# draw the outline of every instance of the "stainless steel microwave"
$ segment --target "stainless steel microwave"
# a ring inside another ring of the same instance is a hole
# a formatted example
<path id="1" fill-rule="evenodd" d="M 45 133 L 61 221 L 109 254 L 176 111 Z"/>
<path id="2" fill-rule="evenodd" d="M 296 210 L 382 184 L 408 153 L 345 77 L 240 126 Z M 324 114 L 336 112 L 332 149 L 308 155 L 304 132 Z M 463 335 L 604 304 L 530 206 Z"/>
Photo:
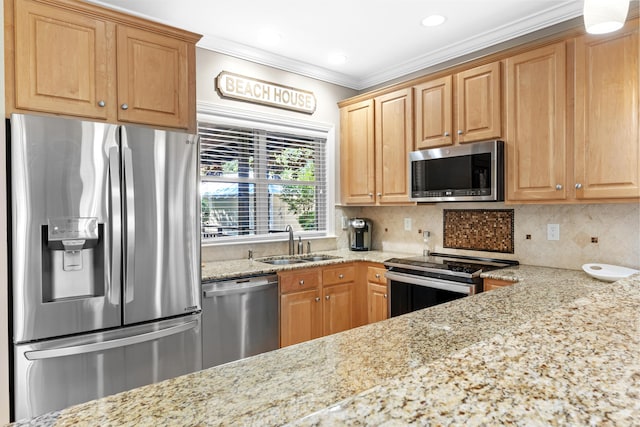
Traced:
<path id="1" fill-rule="evenodd" d="M 457 146 L 410 152 L 410 176 L 411 200 L 419 202 L 503 201 L 504 199 L 504 141 L 493 140 L 473 143 Z"/>

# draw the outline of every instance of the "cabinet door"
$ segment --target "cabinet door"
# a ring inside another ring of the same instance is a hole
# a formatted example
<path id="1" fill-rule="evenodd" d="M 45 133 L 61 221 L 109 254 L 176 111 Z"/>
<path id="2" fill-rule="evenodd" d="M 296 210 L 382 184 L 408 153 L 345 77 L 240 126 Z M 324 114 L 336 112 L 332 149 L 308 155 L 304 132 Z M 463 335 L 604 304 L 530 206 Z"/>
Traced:
<path id="1" fill-rule="evenodd" d="M 609 37 L 582 36 L 576 39 L 575 51 L 575 179 L 576 197 L 580 199 L 640 198 L 640 152 L 639 117 L 640 113 L 639 56 L 638 20 L 629 22 L 625 29 Z"/>
<path id="2" fill-rule="evenodd" d="M 387 286 L 369 282 L 368 285 L 368 323 L 373 323 L 378 321 L 388 319 L 388 295 Z"/>
<path id="3" fill-rule="evenodd" d="M 513 285 L 516 282 L 498 279 L 486 278 L 483 281 L 483 291 L 485 292 Z"/>
<path id="4" fill-rule="evenodd" d="M 499 138 L 502 130 L 501 117 L 501 74 L 500 61 L 477 67 L 457 74 L 456 81 L 456 94 L 457 104 L 456 113 L 457 141 L 461 143 Z"/>
<path id="5" fill-rule="evenodd" d="M 323 331 L 320 293 L 318 289 L 313 289 L 305 291 L 297 292 L 281 295 L 281 314 L 280 337 L 280 345 L 282 347 L 306 341 L 322 336 Z"/>
<path id="6" fill-rule="evenodd" d="M 409 203 L 408 157 L 413 145 L 412 121 L 413 117 L 412 108 L 412 90 L 407 88 L 384 95 L 375 98 L 375 124 L 376 196 L 377 202 L 381 204 L 394 203 Z"/>
<path id="7" fill-rule="evenodd" d="M 190 95 L 189 76 L 194 63 L 189 53 L 190 45 L 186 41 L 121 25 L 117 28 L 118 42 L 117 74 L 118 80 L 118 120 L 123 121 L 170 127 L 189 128 L 189 105 Z"/>
<path id="8" fill-rule="evenodd" d="M 109 48 L 108 33 L 113 31 L 114 26 L 103 20 L 27 0 L 15 2 L 15 98 L 16 108 L 37 111 L 60 113 L 100 119 L 107 119 L 107 94 L 109 83 L 109 78 L 113 73 L 114 50 Z"/>
<path id="9" fill-rule="evenodd" d="M 331 334 L 347 330 L 354 327 L 354 315 L 353 311 L 354 297 L 354 288 L 355 284 L 352 282 L 323 288 L 323 318 L 324 326 L 323 330 L 325 335 Z"/>
<path id="10" fill-rule="evenodd" d="M 452 76 L 445 77 L 424 83 L 414 87 L 414 91 L 416 99 L 415 142 L 416 149 L 425 149 L 448 145 L 452 145 L 454 141 L 452 134 L 452 119 L 453 115 L 452 102 Z"/>
<path id="11" fill-rule="evenodd" d="M 507 199 L 511 201 L 536 200 L 561 200 L 566 198 L 566 142 L 565 138 L 566 96 L 566 62 L 565 43 L 561 42 L 506 59 L 506 81 L 507 177 Z"/>
<path id="12" fill-rule="evenodd" d="M 375 201 L 374 197 L 375 173 L 374 146 L 374 105 L 373 100 L 368 100 L 341 108 L 341 174 L 342 202 L 356 204 L 373 204 Z"/>

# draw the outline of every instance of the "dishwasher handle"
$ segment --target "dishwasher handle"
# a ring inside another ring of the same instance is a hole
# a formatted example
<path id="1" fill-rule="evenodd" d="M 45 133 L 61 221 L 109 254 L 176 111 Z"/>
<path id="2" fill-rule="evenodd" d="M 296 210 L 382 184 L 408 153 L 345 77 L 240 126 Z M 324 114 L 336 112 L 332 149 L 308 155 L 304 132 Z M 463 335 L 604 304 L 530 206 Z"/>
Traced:
<path id="1" fill-rule="evenodd" d="M 211 286 L 207 290 L 206 284 L 203 293 L 204 298 L 210 298 L 251 292 L 260 290 L 256 288 L 262 288 L 274 285 L 277 286 L 277 280 L 270 280 L 266 278 L 262 279 L 247 281 L 238 281 L 224 282 L 221 287 L 220 284 Z"/>

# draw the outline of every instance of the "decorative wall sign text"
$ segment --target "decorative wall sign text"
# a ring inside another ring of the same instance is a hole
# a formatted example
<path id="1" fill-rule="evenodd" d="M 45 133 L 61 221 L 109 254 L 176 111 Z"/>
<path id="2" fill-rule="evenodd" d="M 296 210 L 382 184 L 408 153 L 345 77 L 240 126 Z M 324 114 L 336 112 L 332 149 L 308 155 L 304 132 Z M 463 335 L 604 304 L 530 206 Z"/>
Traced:
<path id="1" fill-rule="evenodd" d="M 222 97 L 232 98 L 259 104 L 267 105 L 290 110 L 311 114 L 316 110 L 316 97 L 312 92 L 280 85 L 273 83 L 240 75 L 226 71 L 222 71 L 216 78 L 216 89 Z"/>

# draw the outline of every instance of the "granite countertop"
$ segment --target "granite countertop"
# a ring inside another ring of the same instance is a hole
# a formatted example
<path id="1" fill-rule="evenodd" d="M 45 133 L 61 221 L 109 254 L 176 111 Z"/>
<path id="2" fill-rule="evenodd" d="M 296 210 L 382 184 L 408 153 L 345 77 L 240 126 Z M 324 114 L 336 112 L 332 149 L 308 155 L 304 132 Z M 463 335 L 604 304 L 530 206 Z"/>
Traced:
<path id="1" fill-rule="evenodd" d="M 381 425 L 431 424 L 608 425 L 637 425 L 640 415 L 640 275 L 611 284 L 592 279 L 583 272 L 521 265 L 489 273 L 491 277 L 520 281 L 514 285 L 354 329 L 71 407 L 17 425 L 154 425 L 327 425 L 346 424 Z"/>
<path id="2" fill-rule="evenodd" d="M 313 255 L 329 255 L 337 258 L 328 260 L 286 265 L 273 265 L 266 263 L 260 261 L 264 259 L 288 258 L 290 256 L 277 256 L 258 258 L 253 260 L 245 259 L 226 261 L 206 262 L 202 263 L 202 281 L 219 280 L 229 279 L 249 275 L 257 275 L 273 273 L 281 271 L 343 263 L 355 261 L 364 261 L 381 263 L 387 259 L 394 257 L 403 257 L 412 256 L 413 254 L 402 254 L 390 252 L 378 251 L 351 251 L 347 249 L 339 250 L 314 252 Z"/>

